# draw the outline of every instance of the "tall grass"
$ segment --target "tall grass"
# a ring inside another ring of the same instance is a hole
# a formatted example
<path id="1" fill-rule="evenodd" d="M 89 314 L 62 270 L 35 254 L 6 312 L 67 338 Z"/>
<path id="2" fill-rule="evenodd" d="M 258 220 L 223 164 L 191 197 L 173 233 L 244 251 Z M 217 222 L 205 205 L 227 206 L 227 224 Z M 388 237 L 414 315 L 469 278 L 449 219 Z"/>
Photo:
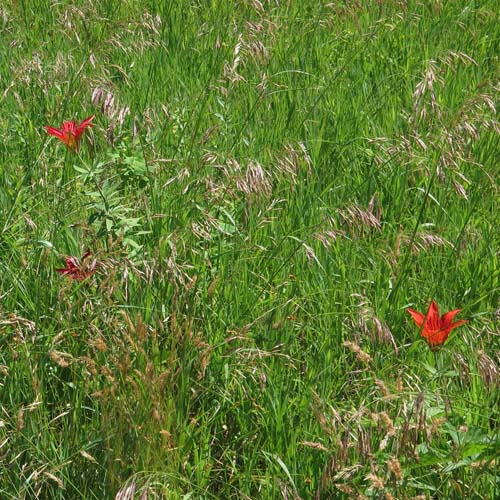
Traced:
<path id="1" fill-rule="evenodd" d="M 332 498 L 491 499 L 500 497 L 498 465 L 500 392 L 498 179 L 499 13 L 496 1 L 322 2 L 265 1 L 83 2 L 37 0 L 7 3 L 0 8 L 0 498 L 10 499 L 328 499 Z M 444 346 L 431 351 L 406 312 L 407 306 L 424 312 L 433 298 L 445 312 L 459 307 L 469 323 L 454 331 Z M 42 129 L 93 115 L 97 115 L 77 155 Z M 92 253 L 81 266 L 93 273 L 83 282 L 57 273 L 68 256 L 82 257 L 88 248 Z"/>

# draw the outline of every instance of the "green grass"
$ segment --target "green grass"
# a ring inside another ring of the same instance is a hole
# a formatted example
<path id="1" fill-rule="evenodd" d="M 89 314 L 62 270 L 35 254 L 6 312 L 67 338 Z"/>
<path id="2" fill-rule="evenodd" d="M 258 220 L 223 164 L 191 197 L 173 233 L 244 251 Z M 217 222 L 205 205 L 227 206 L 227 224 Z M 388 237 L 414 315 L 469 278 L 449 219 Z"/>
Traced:
<path id="1" fill-rule="evenodd" d="M 8 3 L 0 9 L 0 498 L 5 499 L 136 499 L 151 498 L 178 499 L 492 499 L 500 497 L 499 450 L 500 361 L 499 166 L 499 90 L 500 18 L 496 0 L 399 2 L 151 1 L 62 2 L 37 0 Z M 444 312 L 459 307 L 469 323 L 453 331 L 445 345 L 431 351 L 406 312 L 407 306 L 424 312 L 433 298 Z M 45 125 L 59 127 L 64 120 L 79 120 L 96 115 L 77 155 L 43 130 Z M 88 248 L 96 272 L 84 282 L 58 274 L 67 256 L 81 257 Z"/>

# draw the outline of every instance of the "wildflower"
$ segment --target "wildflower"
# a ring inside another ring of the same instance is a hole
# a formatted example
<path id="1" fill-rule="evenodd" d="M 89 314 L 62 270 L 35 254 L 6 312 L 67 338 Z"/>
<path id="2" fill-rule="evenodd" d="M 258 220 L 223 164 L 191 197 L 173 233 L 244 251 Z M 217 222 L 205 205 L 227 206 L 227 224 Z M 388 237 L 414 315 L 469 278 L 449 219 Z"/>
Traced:
<path id="1" fill-rule="evenodd" d="M 427 341 L 432 348 L 444 343 L 453 329 L 467 322 L 467 320 L 460 320 L 453 323 L 453 319 L 462 309 L 456 309 L 448 312 L 440 316 L 438 307 L 434 300 L 433 300 L 429 306 L 426 316 L 410 308 L 407 309 L 416 324 L 421 330 L 421 334 Z"/>
<path id="2" fill-rule="evenodd" d="M 79 125 L 74 121 L 64 121 L 62 127 L 59 129 L 48 126 L 44 127 L 49 135 L 53 135 L 65 143 L 68 148 L 76 152 L 79 148 L 81 137 L 86 128 L 94 126 L 89 122 L 93 121 L 95 114 L 83 120 Z"/>
<path id="3" fill-rule="evenodd" d="M 95 265 L 90 265 L 85 262 L 87 258 L 91 256 L 91 252 L 88 249 L 83 256 L 80 263 L 76 257 L 71 256 L 66 259 L 66 267 L 61 269 L 56 269 L 61 275 L 66 276 L 74 280 L 80 281 L 85 279 L 89 277 L 94 273 L 95 269 Z"/>

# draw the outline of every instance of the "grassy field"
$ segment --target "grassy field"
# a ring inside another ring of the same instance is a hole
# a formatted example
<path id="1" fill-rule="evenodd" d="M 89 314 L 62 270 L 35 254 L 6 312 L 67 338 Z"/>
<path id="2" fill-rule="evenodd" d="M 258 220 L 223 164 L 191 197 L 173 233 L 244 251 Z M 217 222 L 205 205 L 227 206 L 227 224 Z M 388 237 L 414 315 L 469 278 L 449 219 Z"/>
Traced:
<path id="1" fill-rule="evenodd" d="M 2 3 L 0 21 L 0 499 L 173 500 L 500 499 L 500 128 L 497 109 L 500 92 L 500 11 L 497 0 L 320 1 L 306 0 L 87 0 L 22 0 Z M 462 308 L 455 320 L 468 319 L 435 349 L 425 341 L 407 309 L 425 313 L 433 299 L 443 312 Z M 44 129 L 93 116 L 92 126 L 82 132 L 81 148 L 71 149 Z M 73 265 L 81 275 L 61 272 Z"/>

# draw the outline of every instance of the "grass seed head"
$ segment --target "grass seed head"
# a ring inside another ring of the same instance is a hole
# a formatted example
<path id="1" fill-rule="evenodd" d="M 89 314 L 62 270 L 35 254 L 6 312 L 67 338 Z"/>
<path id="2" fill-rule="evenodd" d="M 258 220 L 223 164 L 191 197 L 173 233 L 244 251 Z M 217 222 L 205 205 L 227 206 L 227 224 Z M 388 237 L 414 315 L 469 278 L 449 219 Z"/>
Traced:
<path id="1" fill-rule="evenodd" d="M 353 488 L 343 483 L 336 483 L 334 484 L 337 489 L 343 493 L 347 494 L 351 499 L 353 496 L 354 492 Z"/>
<path id="2" fill-rule="evenodd" d="M 358 360 L 364 364 L 368 364 L 373 362 L 372 358 L 369 354 L 362 350 L 360 346 L 353 342 L 348 341 L 344 341 L 342 345 L 347 348 L 352 352 L 353 352 Z"/>
<path id="3" fill-rule="evenodd" d="M 50 350 L 49 352 L 49 356 L 52 360 L 53 361 L 60 366 L 60 367 L 65 368 L 69 367 L 72 363 L 74 358 L 71 354 L 58 351 L 54 350 Z"/>
<path id="4" fill-rule="evenodd" d="M 371 483 L 371 487 L 375 489 L 383 489 L 385 488 L 385 484 L 382 478 L 373 473 L 369 473 L 366 477 L 367 480 Z"/>
<path id="5" fill-rule="evenodd" d="M 344 223 L 348 227 L 352 234 L 362 235 L 372 230 L 381 231 L 381 213 L 378 209 L 376 213 L 374 213 L 375 203 L 375 199 L 373 196 L 366 210 L 358 205 L 353 205 L 346 207 L 338 212 Z"/>
<path id="6" fill-rule="evenodd" d="M 478 353 L 479 356 L 478 361 L 478 365 L 479 373 L 485 385 L 489 388 L 497 387 L 500 377 L 500 370 L 498 366 L 493 359 L 489 356 L 481 349 Z"/>
<path id="7" fill-rule="evenodd" d="M 21 432 L 25 425 L 24 414 L 24 408 L 20 408 L 18 411 L 17 415 L 17 419 L 16 428 L 17 432 Z"/>
<path id="8" fill-rule="evenodd" d="M 375 384 L 380 390 L 385 398 L 391 398 L 392 395 L 386 385 L 385 382 L 379 379 L 375 379 Z"/>
<path id="9" fill-rule="evenodd" d="M 397 457 L 392 457 L 388 459 L 387 463 L 387 467 L 390 473 L 392 473 L 397 481 L 402 481 L 403 479 L 403 475 L 401 465 Z"/>

